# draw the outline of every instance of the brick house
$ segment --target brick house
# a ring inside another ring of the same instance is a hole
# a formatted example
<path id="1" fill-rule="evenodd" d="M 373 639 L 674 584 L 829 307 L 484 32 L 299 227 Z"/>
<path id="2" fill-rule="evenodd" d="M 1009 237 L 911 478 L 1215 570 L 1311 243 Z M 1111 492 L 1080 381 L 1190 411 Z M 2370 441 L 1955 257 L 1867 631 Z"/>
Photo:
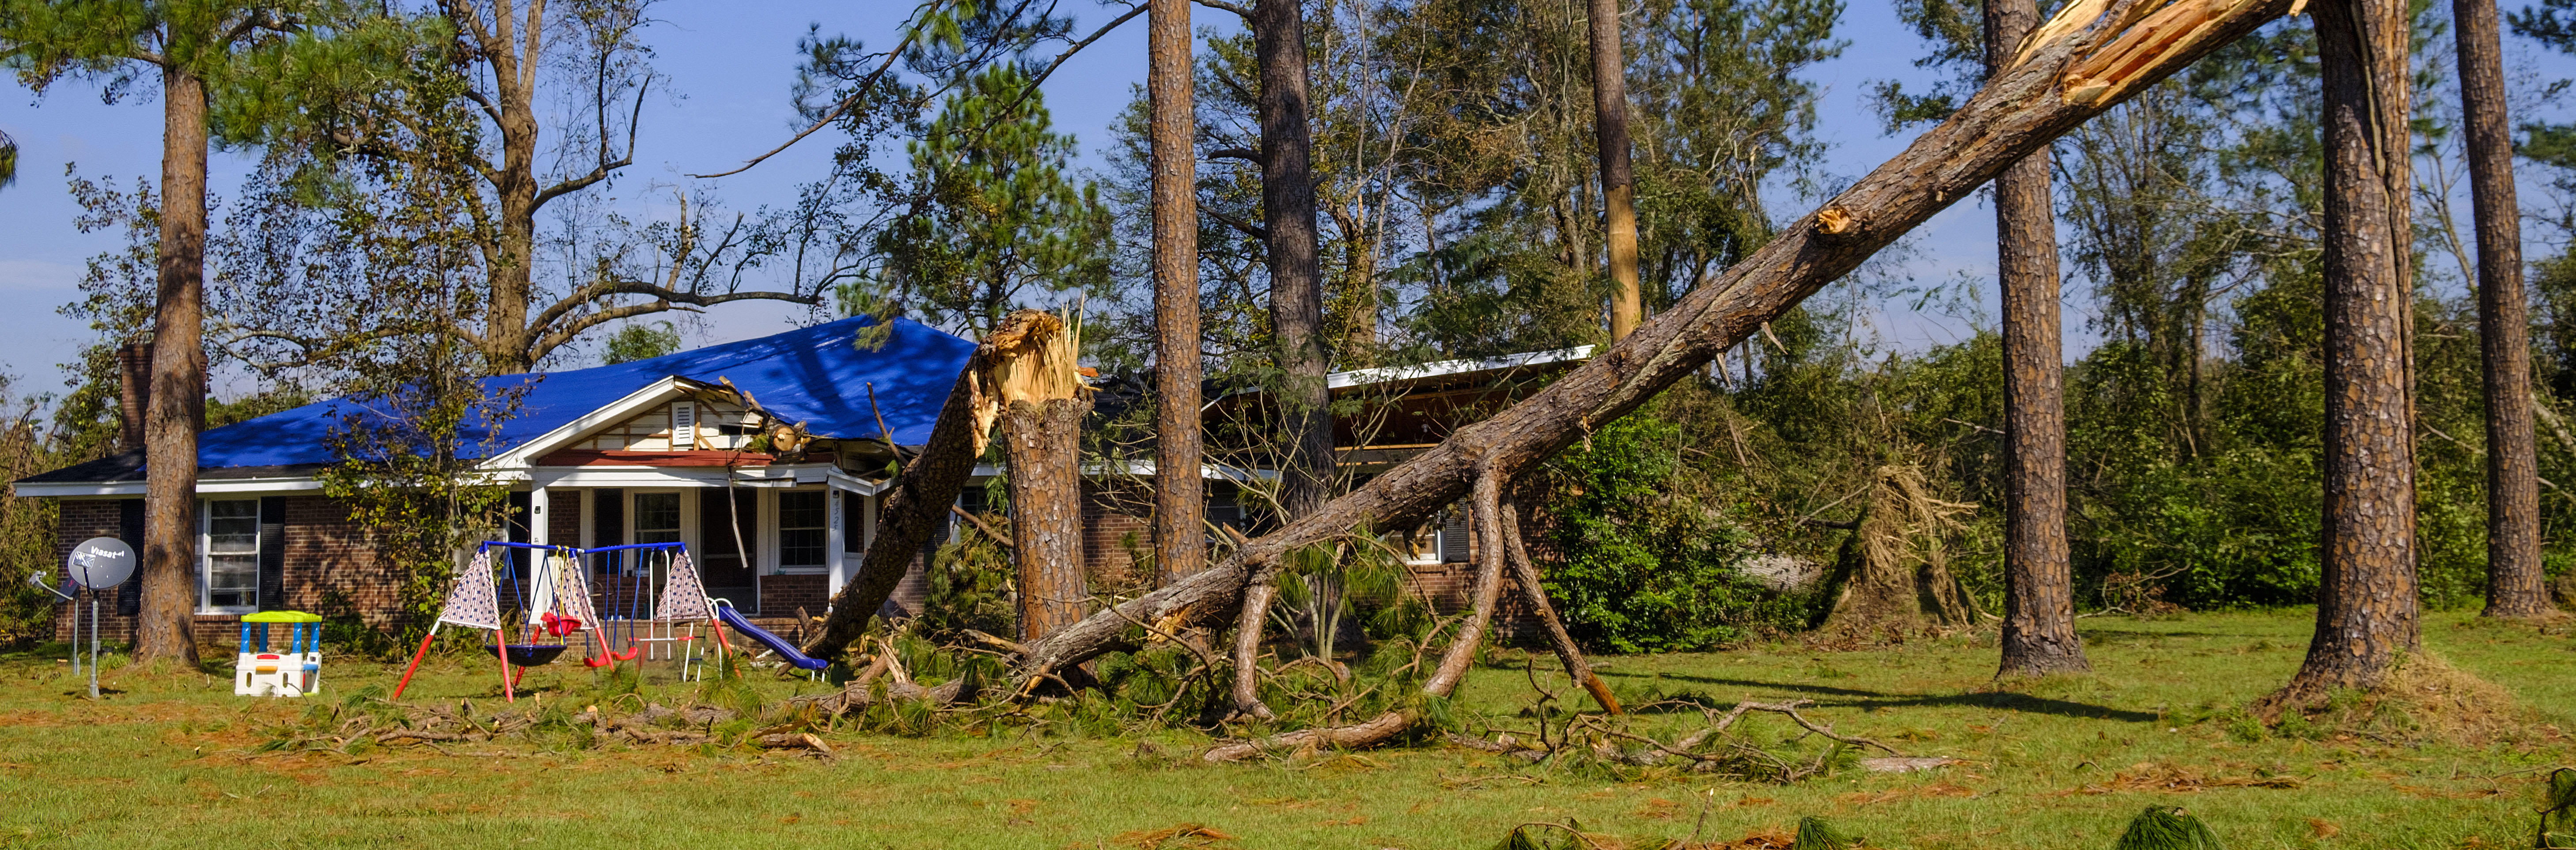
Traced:
<path id="1" fill-rule="evenodd" d="M 875 349 L 856 344 L 873 320 L 856 318 L 624 364 L 491 379 L 494 390 L 519 387 L 516 413 L 484 434 L 481 471 L 512 483 L 510 540 L 587 547 L 675 541 L 689 545 L 706 589 L 768 625 L 793 627 L 799 611 L 819 616 L 858 567 L 874 531 L 894 445 L 920 446 L 975 345 L 971 341 L 899 318 Z M 319 474 L 337 461 L 325 437 L 364 407 L 334 399 L 207 431 L 201 436 L 196 537 L 196 632 L 208 645 L 228 643 L 242 614 L 277 608 L 355 614 L 376 625 L 394 624 L 399 578 L 379 567 L 348 506 L 324 495 Z M 1371 399 L 1337 426 L 1339 453 L 1365 475 L 1436 441 L 1460 417 L 1520 394 L 1538 378 L 1571 365 L 1589 352 L 1576 350 L 1489 361 L 1464 361 L 1332 375 L 1334 393 Z M 139 451 L 19 479 L 16 495 L 59 499 L 58 558 L 90 536 L 142 540 L 144 474 Z M 1143 503 L 1113 497 L 1123 484 L 1096 477 L 1086 485 L 1085 561 L 1092 575 L 1124 574 L 1151 531 Z M 1438 598 L 1461 597 L 1468 551 L 1463 517 L 1451 517 L 1413 534 L 1416 581 Z M 778 419 L 800 423 L 817 439 L 798 456 L 755 452 L 746 396 Z M 140 596 L 131 582 L 115 596 L 105 631 L 110 639 L 130 639 Z M 1211 472 L 1211 520 L 1246 523 L 1225 473 Z M 917 555 L 889 607 L 916 611 L 928 587 Z M 1219 400 L 1227 412 L 1258 411 L 1256 394 Z M 968 509 L 983 488 L 968 487 Z"/>

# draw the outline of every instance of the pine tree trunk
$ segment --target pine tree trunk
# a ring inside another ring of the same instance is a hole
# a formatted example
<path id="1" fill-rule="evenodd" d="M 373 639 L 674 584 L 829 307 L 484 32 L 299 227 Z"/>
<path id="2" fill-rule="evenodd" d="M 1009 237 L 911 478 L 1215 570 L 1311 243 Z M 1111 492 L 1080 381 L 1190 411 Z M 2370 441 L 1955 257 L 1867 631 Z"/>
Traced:
<path id="1" fill-rule="evenodd" d="M 1862 263 L 1877 251 L 2083 121 L 2286 12 L 2290 0 L 2263 0 L 2242 5 L 2186 0 L 2132 20 L 2137 2 L 2121 2 L 2108 9 L 2076 3 L 2072 26 L 2035 39 L 2027 53 L 1939 126 L 1921 135 L 1903 152 L 1781 232 L 1775 239 L 1542 390 L 1276 530 L 1247 542 L 1217 566 L 1116 606 L 1024 649 L 1014 668 L 1021 677 L 1060 669 L 1118 647 L 1134 622 L 1180 625 L 1231 621 L 1247 582 L 1287 552 L 1363 528 L 1400 528 L 1453 503 L 1482 475 L 1516 476 L 1602 425 L 1628 413 Z M 1403 717 L 1383 717 L 1367 731 L 1318 730 L 1317 741 L 1359 741 L 1388 727 L 1404 728 Z M 2135 25 L 2094 25 L 2099 18 Z"/>
<path id="2" fill-rule="evenodd" d="M 1605 223 L 1609 265 L 1614 286 L 1609 322 L 1613 339 L 1626 337 L 1642 322 L 1642 303 L 1638 266 L 1639 247 L 1624 78 L 1623 46 L 1618 15 L 1618 0 L 1588 0 L 1590 55 L 1592 65 L 1597 155 L 1605 203 Z"/>
<path id="3" fill-rule="evenodd" d="M 136 660 L 173 660 L 193 669 L 200 659 L 192 628 L 196 601 L 196 476 L 198 469 L 198 434 L 203 428 L 207 365 L 203 347 L 203 269 L 207 222 L 206 195 L 208 145 L 207 96 L 202 80 L 175 67 L 164 72 L 165 128 L 157 286 L 146 431 L 146 529 L 140 577 L 144 594 L 134 649 Z"/>
<path id="4" fill-rule="evenodd" d="M 2065 509 L 2063 371 L 2059 301 L 2060 279 L 2050 181 L 2050 151 L 2045 146 L 1999 174 L 1994 185 L 1998 238 L 1998 276 L 2001 293 L 2005 410 L 2006 597 L 1998 676 L 2033 676 L 2091 670 L 2074 626 Z M 1992 64 L 1999 64 L 2039 20 L 2035 0 L 1986 0 L 1986 50 Z"/>
<path id="5" fill-rule="evenodd" d="M 1149 134 L 1152 200 L 1156 381 L 1156 491 L 1154 531 L 1158 584 L 1166 585 L 1204 569 L 1204 483 L 1201 477 L 1202 436 L 1200 431 L 1201 365 L 1194 137 L 1195 126 L 1189 0 L 1149 0 Z"/>
<path id="6" fill-rule="evenodd" d="M 1080 435 L 1091 405 L 1087 399 L 1076 397 L 1041 400 L 1013 400 L 1003 408 L 1000 421 L 1005 447 L 1017 573 L 1019 636 L 1023 642 L 1042 638 L 1082 619 L 1088 592 L 1081 552 Z"/>
<path id="7" fill-rule="evenodd" d="M 2326 389 L 2322 576 L 2315 634 L 2302 666 L 2283 690 L 2269 699 L 2273 706 L 2304 706 L 2336 688 L 2372 689 L 2381 683 L 2399 653 L 2416 648 L 2420 639 L 2414 543 L 2415 519 L 2412 396 L 2408 107 L 2409 18 L 2404 0 L 2322 0 L 2312 3 L 2323 78 L 2325 158 L 2324 248 Z"/>
<path id="8" fill-rule="evenodd" d="M 1261 78 L 1259 117 L 1262 134 L 1262 188 L 1273 329 L 1276 335 L 1283 386 L 1280 395 L 1284 457 L 1281 503 L 1291 518 L 1321 506 L 1333 474 L 1327 360 L 1322 339 L 1323 312 L 1316 203 L 1312 176 L 1307 56 L 1301 0 L 1260 0 L 1251 21 Z"/>
<path id="9" fill-rule="evenodd" d="M 2454 25 L 2477 243 L 2478 300 L 2487 420 L 2488 508 L 2488 577 L 2485 616 L 2521 618 L 2553 614 L 2541 558 L 2534 414 L 2532 409 L 2529 325 L 2522 275 L 2521 237 L 2495 0 L 2454 0 Z"/>

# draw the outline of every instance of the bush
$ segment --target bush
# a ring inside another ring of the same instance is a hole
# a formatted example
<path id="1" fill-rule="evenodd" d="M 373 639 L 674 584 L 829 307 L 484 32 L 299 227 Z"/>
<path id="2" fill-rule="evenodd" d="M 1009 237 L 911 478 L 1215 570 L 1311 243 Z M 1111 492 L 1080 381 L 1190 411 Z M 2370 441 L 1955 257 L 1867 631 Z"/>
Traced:
<path id="1" fill-rule="evenodd" d="M 1543 520 L 1550 525 L 1544 538 L 1563 557 L 1545 570 L 1544 584 L 1576 640 L 1590 647 L 1621 653 L 1710 649 L 1766 627 L 1791 627 L 1804 619 L 1804 600 L 1778 595 L 1740 578 L 1735 566 L 1754 553 L 1752 536 L 1691 494 L 1689 471 L 1681 461 L 1681 431 L 1672 423 L 1649 413 L 1632 416 L 1593 433 L 1587 443 L 1568 450 L 1551 463 Z"/>

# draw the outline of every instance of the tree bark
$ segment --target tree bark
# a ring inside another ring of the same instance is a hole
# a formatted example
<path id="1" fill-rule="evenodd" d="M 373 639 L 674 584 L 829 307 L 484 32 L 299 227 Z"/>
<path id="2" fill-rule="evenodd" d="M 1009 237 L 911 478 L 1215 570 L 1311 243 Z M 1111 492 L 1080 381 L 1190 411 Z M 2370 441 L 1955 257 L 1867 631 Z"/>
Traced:
<path id="1" fill-rule="evenodd" d="M 1259 697 L 1259 675 L 1258 662 L 1267 614 L 1275 598 L 1277 577 L 1275 571 L 1265 571 L 1248 584 L 1243 593 L 1232 645 L 1233 681 L 1231 695 L 1236 716 L 1265 720 L 1274 719 L 1274 714 Z"/>
<path id="2" fill-rule="evenodd" d="M 1016 673 L 1049 672 L 1117 648 L 1132 623 L 1209 624 L 1231 617 L 1248 579 L 1291 549 L 1343 535 L 1358 527 L 1400 528 L 1458 500 L 1480 474 L 1518 475 L 1599 426 L 1627 413 L 1854 268 L 1889 243 L 2084 120 L 2286 12 L 2290 0 L 2261 0 L 2232 6 L 2188 1 L 2139 15 L 2140 0 L 2123 0 L 2109 7 L 2080 3 L 2057 26 L 1946 121 L 1916 139 L 1907 150 L 1782 231 L 1778 237 L 1548 387 L 1317 509 L 1243 545 L 1218 566 L 1126 602 L 1024 649 Z"/>
<path id="3" fill-rule="evenodd" d="M 146 529 L 140 575 L 143 597 L 134 650 L 136 660 L 172 660 L 193 668 L 200 661 L 192 626 L 196 606 L 195 549 L 198 436 L 203 427 L 207 363 L 203 348 L 203 270 L 207 220 L 208 100 L 203 81 L 182 68 L 164 67 L 165 127 L 156 299 L 146 425 Z"/>
<path id="4" fill-rule="evenodd" d="M 2399 653 L 2417 648 L 2420 638 L 2414 543 L 2415 519 L 2410 324 L 2411 320 L 2408 107 L 2409 26 L 2405 0 L 2323 0 L 2312 4 L 2323 80 L 2325 157 L 2324 244 L 2326 390 L 2322 575 L 2315 633 L 2302 666 L 2283 690 L 2266 699 L 2272 708 L 2313 704 L 2337 688 L 2371 689 L 2380 685 Z"/>
<path id="5" fill-rule="evenodd" d="M 2528 317 L 2522 275 L 2521 239 L 2496 4 L 2491 0 L 2454 0 L 2454 27 L 2477 244 L 2478 303 L 2487 414 L 2488 519 L 2487 617 L 2526 618 L 2554 614 L 2541 561 L 2534 415 L 2530 397 L 2531 374 Z"/>
<path id="6" fill-rule="evenodd" d="M 130 342 L 119 347 L 117 355 L 120 379 L 119 413 L 122 426 L 118 446 L 122 451 L 145 451 L 147 446 L 145 425 L 149 406 L 149 386 L 152 364 L 152 345 L 147 342 Z M 138 546 L 142 541 L 130 541 Z"/>
<path id="7" fill-rule="evenodd" d="M 494 372 L 513 375 L 533 369 L 532 332 L 527 323 L 533 293 L 532 276 L 536 215 L 540 205 L 535 157 L 541 129 L 533 109 L 534 76 L 543 45 L 542 0 L 532 9 L 524 37 L 525 55 L 519 54 L 518 17 L 512 0 L 496 0 L 493 6 L 493 39 L 482 43 L 484 57 L 489 64 L 496 108 L 490 114 L 500 137 L 501 167 L 486 171 L 500 208 L 496 241 L 486 249 L 490 293 L 483 336 L 486 358 Z M 448 1 L 465 15 L 478 14 L 470 5 Z"/>
<path id="8" fill-rule="evenodd" d="M 1301 0 L 1259 0 L 1252 22 L 1261 81 L 1258 115 L 1262 133 L 1262 184 L 1267 263 L 1271 283 L 1270 308 L 1283 383 L 1280 410 L 1284 450 L 1281 504 L 1290 517 L 1310 512 L 1323 503 L 1333 475 L 1330 403 L 1326 378 L 1328 362 L 1323 343 L 1323 288 L 1319 263 L 1317 212 L 1311 167 L 1308 71 Z"/>
<path id="9" fill-rule="evenodd" d="M 1587 691 L 1603 709 L 1613 714 L 1624 714 L 1624 708 L 1610 689 L 1595 673 L 1555 611 L 1542 583 L 1542 578 L 1526 549 L 1520 531 L 1520 516 L 1517 504 L 1505 503 L 1502 531 L 1514 575 L 1532 612 L 1540 621 L 1570 679 Z"/>
<path id="10" fill-rule="evenodd" d="M 1597 155 L 1605 202 L 1605 223 L 1609 265 L 1614 285 L 1609 321 L 1613 339 L 1623 338 L 1633 332 L 1643 318 L 1638 266 L 1639 248 L 1624 79 L 1623 47 L 1618 16 L 1618 0 L 1589 0 L 1590 59 L 1592 63 Z"/>
<path id="11" fill-rule="evenodd" d="M 2059 260 L 2056 247 L 2049 148 L 2043 147 L 1999 174 L 1994 186 L 2005 380 L 2006 594 L 1998 676 L 2033 676 L 2091 670 L 2074 626 L 2066 517 Z M 1996 71 L 2039 18 L 2035 0 L 1986 0 L 1984 16 L 1989 73 Z"/>
<path id="12" fill-rule="evenodd" d="M 1040 401 L 1013 401 L 1004 408 L 1000 421 L 1005 440 L 1014 545 L 1017 567 L 1021 642 L 1036 640 L 1081 620 L 1088 593 L 1081 552 L 1080 434 L 1091 405 L 1086 398 L 1066 398 Z"/>
<path id="13" fill-rule="evenodd" d="M 1156 452 L 1154 530 L 1158 583 L 1166 585 L 1205 569 L 1204 483 L 1201 477 L 1202 437 L 1200 427 L 1201 376 L 1194 134 L 1195 126 L 1189 0 L 1149 0 L 1149 119 L 1156 344 Z"/>
<path id="14" fill-rule="evenodd" d="M 986 364 L 982 385 L 1000 407 L 1016 564 L 1020 641 L 1036 640 L 1081 620 L 1089 593 L 1082 564 L 1081 432 L 1092 406 L 1078 372 L 1078 344 L 1061 318 L 1041 310 L 1019 310 L 1006 317 L 985 344 L 998 355 Z"/>

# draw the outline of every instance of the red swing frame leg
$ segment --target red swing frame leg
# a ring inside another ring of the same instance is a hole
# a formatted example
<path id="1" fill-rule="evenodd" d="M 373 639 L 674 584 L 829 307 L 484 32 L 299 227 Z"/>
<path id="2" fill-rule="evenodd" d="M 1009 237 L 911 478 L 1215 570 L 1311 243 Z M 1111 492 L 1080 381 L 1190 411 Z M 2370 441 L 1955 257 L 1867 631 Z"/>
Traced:
<path id="1" fill-rule="evenodd" d="M 511 666 L 507 659 L 506 625 L 501 629 L 495 629 L 495 641 L 496 653 L 501 665 L 501 673 L 505 694 L 505 703 L 515 703 L 514 687 L 515 678 L 511 673 Z"/>
<path id="2" fill-rule="evenodd" d="M 431 628 L 424 638 L 393 693 L 391 700 L 398 700 L 418 669 L 439 627 L 439 623 L 434 622 Z"/>

